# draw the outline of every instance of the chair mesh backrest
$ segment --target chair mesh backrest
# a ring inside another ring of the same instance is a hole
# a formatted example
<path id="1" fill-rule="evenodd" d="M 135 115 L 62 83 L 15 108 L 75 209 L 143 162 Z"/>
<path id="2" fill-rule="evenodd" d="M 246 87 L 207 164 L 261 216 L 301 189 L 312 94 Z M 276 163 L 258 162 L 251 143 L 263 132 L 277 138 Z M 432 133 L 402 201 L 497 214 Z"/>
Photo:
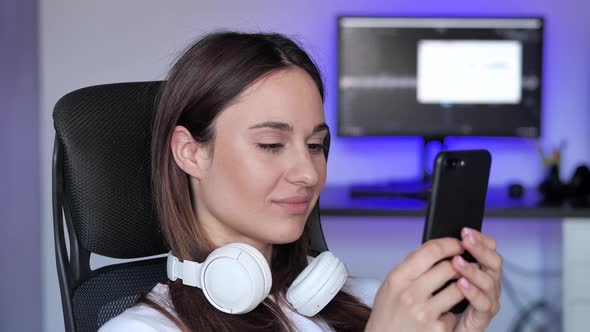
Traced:
<path id="1" fill-rule="evenodd" d="M 91 332 L 95 331 L 112 318 L 120 314 L 135 303 L 141 295 L 152 289 L 158 281 L 162 281 L 166 279 L 165 259 L 161 259 L 149 265 L 132 266 L 103 273 L 85 282 L 74 291 L 73 304 L 77 332 Z"/>
<path id="2" fill-rule="evenodd" d="M 148 256 L 167 252 L 157 222 L 151 194 L 150 173 L 150 142 L 155 100 L 160 83 L 155 82 L 109 84 L 81 89 L 68 94 L 57 102 L 54 113 L 54 123 L 56 132 L 64 147 L 64 199 L 81 246 L 90 252 L 116 258 L 131 258 Z"/>

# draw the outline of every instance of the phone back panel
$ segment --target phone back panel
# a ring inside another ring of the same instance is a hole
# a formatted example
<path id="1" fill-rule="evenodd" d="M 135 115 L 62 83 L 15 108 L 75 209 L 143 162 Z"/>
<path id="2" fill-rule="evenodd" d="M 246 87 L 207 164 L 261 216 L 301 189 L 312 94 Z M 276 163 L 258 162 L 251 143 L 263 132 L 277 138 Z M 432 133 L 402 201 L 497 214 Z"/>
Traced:
<path id="1" fill-rule="evenodd" d="M 491 154 L 485 150 L 466 150 L 464 151 L 442 151 L 436 157 L 433 171 L 432 190 L 427 210 L 426 219 L 423 237 L 423 242 L 434 238 L 449 237 L 454 237 L 460 240 L 462 228 L 466 226 L 477 230 L 481 230 L 484 213 L 486 196 L 491 163 Z"/>

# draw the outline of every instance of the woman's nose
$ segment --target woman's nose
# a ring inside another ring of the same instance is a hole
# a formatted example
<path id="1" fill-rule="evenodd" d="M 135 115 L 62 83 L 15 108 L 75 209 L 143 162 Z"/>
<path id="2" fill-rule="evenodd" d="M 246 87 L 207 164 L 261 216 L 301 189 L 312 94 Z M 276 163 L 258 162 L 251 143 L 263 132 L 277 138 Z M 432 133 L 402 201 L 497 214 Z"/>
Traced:
<path id="1" fill-rule="evenodd" d="M 317 169 L 317 165 L 313 162 L 312 157 L 308 150 L 306 149 L 305 153 L 297 153 L 292 159 L 289 163 L 291 166 L 288 172 L 288 176 L 287 177 L 288 181 L 294 183 L 302 185 L 312 186 L 318 183 L 319 177 L 319 170 Z"/>

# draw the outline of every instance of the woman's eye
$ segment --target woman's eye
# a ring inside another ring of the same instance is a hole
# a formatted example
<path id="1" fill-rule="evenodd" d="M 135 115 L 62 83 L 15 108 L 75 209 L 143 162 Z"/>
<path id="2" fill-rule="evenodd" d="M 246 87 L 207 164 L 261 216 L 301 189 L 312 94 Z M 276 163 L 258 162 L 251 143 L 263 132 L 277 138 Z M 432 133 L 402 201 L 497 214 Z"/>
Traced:
<path id="1" fill-rule="evenodd" d="M 321 144 L 308 144 L 308 149 L 313 152 L 322 152 L 324 149 L 323 145 Z"/>
<path id="2" fill-rule="evenodd" d="M 258 143 L 257 146 L 259 148 L 266 151 L 277 152 L 285 145 L 278 143 L 272 143 L 268 144 L 262 143 Z"/>

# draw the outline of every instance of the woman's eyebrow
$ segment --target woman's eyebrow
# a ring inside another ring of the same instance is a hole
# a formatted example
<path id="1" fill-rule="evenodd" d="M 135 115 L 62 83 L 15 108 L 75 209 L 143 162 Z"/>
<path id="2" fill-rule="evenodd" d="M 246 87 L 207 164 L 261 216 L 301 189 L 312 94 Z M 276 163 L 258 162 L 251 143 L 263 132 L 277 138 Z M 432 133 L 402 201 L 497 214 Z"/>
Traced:
<path id="1" fill-rule="evenodd" d="M 292 132 L 293 128 L 290 124 L 282 122 L 272 121 L 266 121 L 249 127 L 249 129 L 254 129 L 269 128 L 277 130 L 284 131 Z M 315 126 L 312 132 L 316 133 L 324 131 L 328 131 L 330 129 L 326 123 L 322 123 Z"/>
<path id="2" fill-rule="evenodd" d="M 266 121 L 249 127 L 249 129 L 272 128 L 270 129 L 273 129 L 283 131 L 293 131 L 293 127 L 290 125 L 286 123 L 282 122 L 270 121 Z"/>
<path id="3" fill-rule="evenodd" d="M 313 133 L 317 133 L 323 131 L 329 131 L 329 127 L 326 123 L 322 123 L 317 125 L 316 125 L 313 130 Z"/>

